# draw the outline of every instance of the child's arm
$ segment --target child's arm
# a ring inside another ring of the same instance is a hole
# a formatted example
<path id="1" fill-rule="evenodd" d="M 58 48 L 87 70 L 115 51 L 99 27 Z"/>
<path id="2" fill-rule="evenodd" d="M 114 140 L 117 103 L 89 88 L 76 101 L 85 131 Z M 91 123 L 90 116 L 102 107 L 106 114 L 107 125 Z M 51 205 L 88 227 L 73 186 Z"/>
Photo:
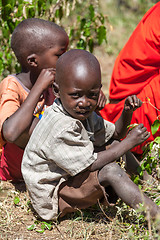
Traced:
<path id="1" fill-rule="evenodd" d="M 43 69 L 40 74 L 36 82 L 32 88 L 28 96 L 24 102 L 16 112 L 12 115 L 3 123 L 2 130 L 3 137 L 6 141 L 15 143 L 16 144 L 21 147 L 24 147 L 25 138 L 27 142 L 29 136 L 33 130 L 38 121 L 37 122 L 37 118 L 33 118 L 33 114 L 36 106 L 42 93 L 53 83 L 54 79 L 54 73 L 55 73 L 53 69 Z M 26 133 L 23 132 L 27 129 Z"/>
<path id="2" fill-rule="evenodd" d="M 127 127 L 130 125 L 132 117 L 133 112 L 142 105 L 142 101 L 138 98 L 137 97 L 136 95 L 132 95 L 132 96 L 127 97 L 124 104 L 124 108 L 122 113 L 120 117 L 115 123 L 115 133 L 113 137 L 113 138 L 117 139 L 121 139 L 125 137 L 127 133 L 128 129 Z"/>
<path id="3" fill-rule="evenodd" d="M 97 160 L 91 165 L 90 170 L 92 171 L 99 170 L 107 164 L 111 162 L 115 161 L 120 158 L 123 154 L 127 152 L 131 149 L 140 144 L 146 140 L 147 140 L 150 135 L 150 134 L 143 125 L 144 124 L 139 124 L 138 126 L 132 129 L 126 137 L 125 139 L 120 142 L 117 142 L 112 145 L 106 150 L 98 153 L 97 158 Z"/>

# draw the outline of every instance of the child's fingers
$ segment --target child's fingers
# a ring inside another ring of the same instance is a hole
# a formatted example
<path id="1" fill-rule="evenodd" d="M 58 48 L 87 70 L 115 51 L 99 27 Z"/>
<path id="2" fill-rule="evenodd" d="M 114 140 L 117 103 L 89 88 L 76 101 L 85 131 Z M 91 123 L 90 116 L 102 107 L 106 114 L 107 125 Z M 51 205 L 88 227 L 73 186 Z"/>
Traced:
<path id="1" fill-rule="evenodd" d="M 142 106 L 143 102 L 139 99 L 139 106 Z"/>
<path id="2" fill-rule="evenodd" d="M 148 128 L 144 127 L 143 123 L 139 123 L 141 124 L 138 124 L 137 128 L 141 129 L 141 131 L 146 131 L 147 129 Z"/>
<path id="3" fill-rule="evenodd" d="M 142 101 L 135 95 L 133 95 L 133 97 L 134 107 L 137 108 L 141 106 L 142 105 Z"/>
<path id="4" fill-rule="evenodd" d="M 56 71 L 56 68 L 47 68 L 47 70 L 52 71 Z"/>
<path id="5" fill-rule="evenodd" d="M 139 107 L 139 100 L 136 95 L 132 95 L 129 99 L 129 102 L 132 108 L 136 108 Z"/>
<path id="6" fill-rule="evenodd" d="M 126 110 L 129 109 L 127 110 L 131 109 L 135 109 L 134 110 L 138 108 L 142 105 L 142 101 L 138 98 L 137 97 L 136 95 L 131 95 L 133 96 L 130 96 L 127 98 L 125 104 L 126 102 Z"/>
<path id="7" fill-rule="evenodd" d="M 106 98 L 103 92 L 102 91 L 101 89 L 100 94 L 98 100 L 97 107 L 100 109 L 104 108 L 104 107 L 106 103 Z"/>
<path id="8" fill-rule="evenodd" d="M 54 68 L 48 68 L 48 69 L 50 72 L 55 73 L 56 71 L 56 69 Z"/>
<path id="9" fill-rule="evenodd" d="M 148 137 L 147 138 L 150 136 L 150 132 L 148 132 L 146 126 L 145 128 L 143 124 L 140 124 L 136 127 L 139 128 L 144 137 Z"/>
<path id="10" fill-rule="evenodd" d="M 134 106 L 133 100 L 132 96 L 131 96 L 127 97 L 127 98 L 125 102 L 127 108 L 129 109 L 129 108 Z"/>
<path id="11" fill-rule="evenodd" d="M 98 102 L 99 107 L 103 108 L 104 107 L 106 103 L 106 99 L 105 96 L 101 96 L 99 100 L 99 104 Z"/>
<path id="12" fill-rule="evenodd" d="M 139 103 L 139 100 L 136 95 L 133 95 L 132 98 L 133 103 L 133 107 L 138 107 Z"/>
<path id="13" fill-rule="evenodd" d="M 147 131 L 143 133 L 142 132 L 142 137 L 144 140 L 144 141 L 148 139 L 150 137 L 150 133 Z"/>
<path id="14" fill-rule="evenodd" d="M 146 139 L 149 138 L 150 134 L 150 132 L 146 131 L 144 134 L 144 136 Z"/>

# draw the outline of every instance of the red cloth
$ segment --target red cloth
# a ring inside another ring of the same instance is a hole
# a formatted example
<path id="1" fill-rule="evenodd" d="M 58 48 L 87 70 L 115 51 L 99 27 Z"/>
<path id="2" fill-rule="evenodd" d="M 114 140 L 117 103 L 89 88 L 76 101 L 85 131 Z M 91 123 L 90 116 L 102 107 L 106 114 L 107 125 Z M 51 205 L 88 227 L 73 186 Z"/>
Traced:
<path id="1" fill-rule="evenodd" d="M 159 73 L 160 69 L 160 2 L 158 2 L 146 13 L 134 31 L 126 44 L 116 59 L 111 79 L 109 92 L 109 96 L 110 100 L 117 100 L 121 102 L 114 104 L 107 104 L 101 112 L 102 117 L 114 123 L 119 117 L 123 109 L 124 104 L 124 100 L 127 96 L 131 95 L 135 95 L 143 101 L 146 101 L 147 96 L 150 100 L 150 101 L 156 108 L 160 109 L 160 96 L 159 92 L 160 86 L 160 77 Z M 148 103 L 144 103 L 141 108 L 137 109 L 133 114 L 131 123 L 143 123 L 147 130 L 151 132 L 151 125 L 156 119 L 160 112 L 155 109 Z M 145 143 L 135 148 L 133 151 L 139 154 L 143 153 L 142 152 L 142 147 Z M 160 135 L 160 129 L 153 137 L 152 134 L 147 141 L 151 141 L 158 135 Z"/>
<path id="2" fill-rule="evenodd" d="M 22 179 L 21 166 L 21 165 L 23 154 L 24 151 L 14 144 L 10 143 L 8 143 L 4 145 L 2 149 L 1 163 L 0 166 L 0 176 L 1 180 L 12 180 L 17 181 L 21 179 Z"/>

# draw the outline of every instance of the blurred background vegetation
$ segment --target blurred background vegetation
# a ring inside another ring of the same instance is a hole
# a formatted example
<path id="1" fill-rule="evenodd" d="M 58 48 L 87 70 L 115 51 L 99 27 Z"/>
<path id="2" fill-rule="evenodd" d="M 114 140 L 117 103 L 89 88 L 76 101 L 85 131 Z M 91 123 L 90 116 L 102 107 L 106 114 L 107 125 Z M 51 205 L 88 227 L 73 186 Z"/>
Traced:
<path id="1" fill-rule="evenodd" d="M 127 0 L 85 0 L 87 1 L 79 0 L 45 0 L 47 1 L 39 0 L 0 0 L 0 76 L 0 80 L 11 73 L 20 72 L 20 67 L 15 58 L 10 46 L 10 41 L 12 32 L 19 22 L 26 18 L 34 18 L 34 17 L 46 19 L 55 22 L 65 28 L 70 38 L 70 48 L 77 48 L 86 49 L 93 53 L 98 49 L 97 55 L 101 52 L 102 58 L 106 54 L 109 56 L 116 56 L 132 32 L 139 21 L 147 10 L 158 1 L 152 0 L 135 0 L 131 1 Z M 101 49 L 97 47 L 101 45 Z"/>

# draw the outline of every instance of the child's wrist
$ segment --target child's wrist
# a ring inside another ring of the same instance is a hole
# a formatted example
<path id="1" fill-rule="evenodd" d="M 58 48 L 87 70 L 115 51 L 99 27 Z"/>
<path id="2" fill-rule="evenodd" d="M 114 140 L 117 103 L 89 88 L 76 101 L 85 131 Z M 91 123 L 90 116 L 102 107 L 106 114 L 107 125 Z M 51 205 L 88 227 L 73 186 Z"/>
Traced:
<path id="1" fill-rule="evenodd" d="M 123 112 L 125 115 L 132 115 L 133 113 L 133 109 L 125 109 L 124 107 Z"/>

